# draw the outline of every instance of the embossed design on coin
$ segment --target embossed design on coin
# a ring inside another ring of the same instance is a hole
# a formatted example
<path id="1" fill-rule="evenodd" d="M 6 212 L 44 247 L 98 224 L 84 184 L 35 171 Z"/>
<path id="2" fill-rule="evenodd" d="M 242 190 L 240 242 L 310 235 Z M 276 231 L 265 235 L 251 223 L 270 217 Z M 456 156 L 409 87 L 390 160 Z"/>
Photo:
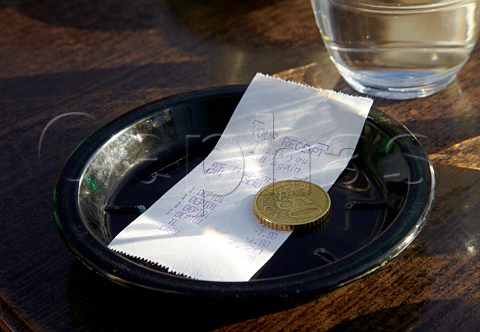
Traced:
<path id="1" fill-rule="evenodd" d="M 287 180 L 273 183 L 261 189 L 257 194 L 254 200 L 254 213 L 258 220 L 270 227 L 277 229 L 286 230 L 302 229 L 319 226 L 326 222 L 330 214 L 331 202 L 328 193 L 318 186 L 308 182 L 296 180 Z"/>

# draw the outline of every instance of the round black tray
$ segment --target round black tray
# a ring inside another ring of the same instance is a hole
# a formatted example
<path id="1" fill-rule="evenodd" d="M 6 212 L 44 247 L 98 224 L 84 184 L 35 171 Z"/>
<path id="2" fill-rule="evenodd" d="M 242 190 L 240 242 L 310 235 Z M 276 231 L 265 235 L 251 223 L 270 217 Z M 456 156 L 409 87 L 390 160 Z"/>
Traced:
<path id="1" fill-rule="evenodd" d="M 191 279 L 169 273 L 156 265 L 123 256 L 109 249 L 108 245 L 115 235 L 135 219 L 139 211 L 131 206 L 150 206 L 210 152 L 216 143 L 209 139 L 207 144 L 201 139 L 222 132 L 247 86 L 231 86 L 210 89 L 174 96 L 142 106 L 122 116 L 100 129 L 79 145 L 66 162 L 58 177 L 53 196 L 53 209 L 56 225 L 66 244 L 83 263 L 114 282 L 131 287 L 200 299 L 255 299 L 294 298 L 328 291 L 352 281 L 377 269 L 401 252 L 419 233 L 430 212 L 434 195 L 433 169 L 422 147 L 406 128 L 375 108 L 370 111 L 352 161 L 329 192 L 332 200 L 332 212 L 330 221 L 325 227 L 314 231 L 295 231 L 260 271 L 249 282 L 216 282 Z M 189 165 L 185 165 L 185 148 L 187 137 L 189 146 Z M 116 206 L 121 208 L 106 210 L 105 206 Z"/>

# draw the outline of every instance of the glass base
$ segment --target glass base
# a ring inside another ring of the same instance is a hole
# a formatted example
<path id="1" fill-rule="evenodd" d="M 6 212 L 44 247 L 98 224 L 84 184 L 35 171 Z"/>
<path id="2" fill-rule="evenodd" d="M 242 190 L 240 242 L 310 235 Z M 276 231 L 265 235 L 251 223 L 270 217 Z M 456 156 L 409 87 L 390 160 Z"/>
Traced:
<path id="1" fill-rule="evenodd" d="M 341 65 L 337 64 L 336 65 L 341 75 L 350 86 L 357 91 L 367 95 L 388 99 L 403 100 L 424 97 L 431 95 L 447 87 L 455 78 L 458 72 L 462 68 L 463 63 L 454 67 L 447 71 L 440 72 L 418 71 L 362 71 L 358 72 L 352 71 Z"/>

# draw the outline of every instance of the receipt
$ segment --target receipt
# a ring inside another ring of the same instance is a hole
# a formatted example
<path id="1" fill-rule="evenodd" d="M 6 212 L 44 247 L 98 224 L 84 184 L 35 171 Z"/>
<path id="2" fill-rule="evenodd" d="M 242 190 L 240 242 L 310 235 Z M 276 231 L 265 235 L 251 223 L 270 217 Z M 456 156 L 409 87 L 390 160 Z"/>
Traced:
<path id="1" fill-rule="evenodd" d="M 158 264 L 172 272 L 197 279 L 215 281 L 247 281 L 265 264 L 292 232 L 271 229 L 258 222 L 253 213 L 253 202 L 255 194 L 266 185 L 275 181 L 294 179 L 310 181 L 328 190 L 346 167 L 354 151 L 372 103 L 368 98 L 348 96 L 337 92 L 321 90 L 257 73 L 251 82 L 212 152 L 195 168 L 149 208 L 115 237 L 109 245 L 112 250 Z"/>

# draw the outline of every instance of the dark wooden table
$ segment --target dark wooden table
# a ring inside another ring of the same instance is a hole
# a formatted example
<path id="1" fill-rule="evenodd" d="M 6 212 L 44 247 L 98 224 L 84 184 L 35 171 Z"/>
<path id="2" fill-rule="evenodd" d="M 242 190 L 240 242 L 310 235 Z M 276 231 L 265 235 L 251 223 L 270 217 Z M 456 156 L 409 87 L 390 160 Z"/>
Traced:
<path id="1" fill-rule="evenodd" d="M 165 96 L 215 86 L 248 83 L 257 71 L 323 88 L 355 93 L 346 86 L 331 64 L 319 36 L 309 2 L 304 0 L 267 0 L 225 1 L 216 0 L 62 1 L 58 0 L 28 1 L 2 0 L 0 4 L 0 106 L 1 118 L 0 201 L 1 213 L 0 236 L 0 329 L 57 331 L 62 330 L 168 330 L 194 324 L 195 329 L 242 330 L 450 330 L 473 331 L 480 326 L 480 112 L 480 52 L 476 50 L 454 83 L 442 92 L 427 98 L 405 101 L 375 100 L 375 106 L 406 125 L 421 141 L 433 162 L 437 175 L 436 201 L 430 218 L 420 235 L 401 255 L 374 274 L 300 305 L 274 312 L 247 309 L 230 312 L 218 308 L 207 311 L 187 309 L 162 301 L 148 303 L 148 297 L 117 285 L 97 275 L 78 262 L 63 243 L 54 225 L 51 208 L 51 197 L 57 171 L 73 148 L 87 135 L 128 110 Z"/>

